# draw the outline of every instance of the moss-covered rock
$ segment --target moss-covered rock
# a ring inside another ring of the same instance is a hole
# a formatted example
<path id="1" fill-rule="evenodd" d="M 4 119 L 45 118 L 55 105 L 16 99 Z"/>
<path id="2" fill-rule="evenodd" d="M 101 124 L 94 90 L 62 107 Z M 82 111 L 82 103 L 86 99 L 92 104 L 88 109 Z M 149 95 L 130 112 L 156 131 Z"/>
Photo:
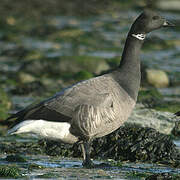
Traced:
<path id="1" fill-rule="evenodd" d="M 23 154 L 21 153 L 26 154 L 43 154 L 45 150 L 44 151 L 43 146 L 41 146 L 36 142 L 38 141 L 33 142 L 35 141 L 29 142 L 15 142 L 17 141 L 9 142 L 1 141 L 0 144 L 0 152 L 8 154 Z"/>
<path id="2" fill-rule="evenodd" d="M 151 88 L 149 89 L 143 89 L 139 91 L 138 98 L 138 103 L 142 103 L 144 105 L 149 108 L 152 108 L 158 111 L 169 112 L 175 113 L 176 112 L 180 109 L 180 102 L 175 100 L 173 101 L 171 101 L 165 100 L 164 96 L 158 91 L 159 90 L 155 88 Z"/>
<path id="3" fill-rule="evenodd" d="M 163 96 L 159 92 L 157 89 L 153 88 L 149 89 L 140 90 L 138 96 L 138 100 L 137 100 L 138 102 L 143 104 L 149 107 L 153 107 L 158 102 L 163 100 Z"/>
<path id="4" fill-rule="evenodd" d="M 28 165 L 28 170 L 39 169 L 44 169 L 45 167 L 44 166 L 33 163 L 32 163 Z"/>
<path id="5" fill-rule="evenodd" d="M 8 116 L 8 112 L 11 107 L 11 102 L 9 98 L 8 97 L 8 96 L 4 90 L 0 88 L 0 120 L 3 120 L 7 118 Z"/>
<path id="6" fill-rule="evenodd" d="M 172 133 L 174 136 L 180 137 L 180 121 L 176 121 L 175 123 L 175 127 L 173 128 Z"/>
<path id="7" fill-rule="evenodd" d="M 159 101 L 159 102 L 157 101 L 154 105 L 153 107 L 154 109 L 159 111 L 170 112 L 174 113 L 178 111 L 180 108 L 180 102 L 178 101 Z"/>
<path id="8" fill-rule="evenodd" d="M 46 86 L 39 81 L 32 81 L 34 82 L 21 83 L 17 84 L 14 88 L 12 88 L 10 92 L 14 95 L 23 95 L 32 94 L 37 96 L 42 95 L 43 92 L 43 96 L 44 96 L 47 90 Z"/>
<path id="9" fill-rule="evenodd" d="M 176 180 L 180 179 L 180 175 L 176 174 L 172 175 L 174 174 L 169 173 L 165 172 L 167 173 L 159 173 L 153 174 L 145 178 L 147 179 L 144 180 Z"/>
<path id="10" fill-rule="evenodd" d="M 9 162 L 27 162 L 27 160 L 25 158 L 18 154 L 14 154 L 16 155 L 8 155 L 5 160 Z"/>

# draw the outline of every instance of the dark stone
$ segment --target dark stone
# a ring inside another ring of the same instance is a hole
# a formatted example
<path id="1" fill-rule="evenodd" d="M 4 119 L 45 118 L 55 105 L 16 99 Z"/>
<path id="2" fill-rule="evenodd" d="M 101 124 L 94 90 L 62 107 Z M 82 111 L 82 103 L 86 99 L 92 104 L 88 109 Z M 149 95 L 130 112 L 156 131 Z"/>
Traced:
<path id="1" fill-rule="evenodd" d="M 26 159 L 21 156 L 17 154 L 15 155 L 10 155 L 6 157 L 6 161 L 11 162 L 27 162 Z"/>

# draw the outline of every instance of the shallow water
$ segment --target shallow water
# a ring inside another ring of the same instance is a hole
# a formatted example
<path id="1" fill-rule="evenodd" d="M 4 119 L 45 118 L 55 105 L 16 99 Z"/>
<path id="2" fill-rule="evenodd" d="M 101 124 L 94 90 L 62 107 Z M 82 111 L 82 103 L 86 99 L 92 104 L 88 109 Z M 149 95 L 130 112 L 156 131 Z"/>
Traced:
<path id="1" fill-rule="evenodd" d="M 112 165 L 111 167 L 91 169 L 87 169 L 82 167 L 82 158 L 74 158 L 60 157 L 44 155 L 29 155 L 26 153 L 20 155 L 26 159 L 26 162 L 9 162 L 5 159 L 9 154 L 4 154 L 0 153 L 0 165 L 8 165 L 14 166 L 19 168 L 23 179 L 70 179 L 74 180 L 81 179 L 79 180 L 88 179 L 96 179 L 100 180 L 107 179 L 121 179 L 125 180 L 128 179 L 137 180 L 146 179 L 144 178 L 153 174 L 164 173 L 168 173 L 172 175 L 178 175 L 180 172 L 180 168 L 173 168 L 167 165 L 157 164 L 141 163 L 137 162 L 135 163 L 127 162 L 123 162 L 119 165 L 114 165 L 118 163 L 111 159 L 105 161 L 101 160 L 94 160 L 94 163 L 98 164 L 101 163 L 108 163 Z M 37 138 L 30 137 L 16 136 L 18 137 L 10 136 L 4 136 L 0 138 L 0 141 L 7 142 L 27 142 L 25 143 L 37 142 Z M 180 150 L 180 141 L 175 139 L 175 143 Z M 12 177 L 8 179 L 13 179 Z"/>
<path id="2" fill-rule="evenodd" d="M 71 159 L 55 157 L 43 156 L 26 156 L 28 162 L 24 163 L 11 163 L 11 165 L 15 165 L 21 169 L 22 174 L 24 178 L 35 179 L 40 179 L 38 178 L 47 179 L 57 178 L 68 179 L 100 179 L 98 180 L 107 179 L 133 179 L 131 180 L 141 179 L 151 174 L 162 173 L 168 173 L 173 174 L 175 175 L 180 173 L 180 169 L 172 168 L 161 165 L 153 164 L 141 163 L 122 163 L 121 167 L 112 166 L 111 168 L 97 169 L 89 169 L 83 168 L 81 164 L 82 162 L 81 160 L 77 159 Z M 8 162 L 1 160 L 6 156 L 2 155 L 0 157 L 1 158 L 0 165 L 9 164 Z M 96 163 L 101 163 L 104 161 L 93 161 Z M 31 168 L 31 166 L 33 167 L 35 168 Z"/>

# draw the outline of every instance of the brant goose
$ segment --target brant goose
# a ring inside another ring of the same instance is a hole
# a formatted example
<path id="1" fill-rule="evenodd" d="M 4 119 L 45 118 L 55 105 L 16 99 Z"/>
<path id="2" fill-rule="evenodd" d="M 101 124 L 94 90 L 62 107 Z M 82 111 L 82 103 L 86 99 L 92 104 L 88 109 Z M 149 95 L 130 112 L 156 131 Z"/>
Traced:
<path id="1" fill-rule="evenodd" d="M 8 118 L 8 121 L 15 118 L 13 126 L 8 132 L 9 134 L 30 133 L 34 133 L 43 137 L 71 144 L 78 143 L 81 145 L 83 157 L 83 166 L 88 167 L 95 167 L 90 158 L 90 143 L 94 138 L 98 138 L 109 134 L 119 128 L 129 117 L 136 103 L 138 93 L 140 85 L 141 74 L 140 69 L 140 63 L 139 59 L 140 51 L 147 33 L 159 28 L 164 27 L 172 26 L 174 25 L 168 22 L 156 12 L 146 9 L 134 22 L 129 32 L 126 40 L 121 62 L 117 69 L 109 73 L 93 78 L 80 82 L 56 94 L 52 97 L 36 105 L 24 109 Z"/>

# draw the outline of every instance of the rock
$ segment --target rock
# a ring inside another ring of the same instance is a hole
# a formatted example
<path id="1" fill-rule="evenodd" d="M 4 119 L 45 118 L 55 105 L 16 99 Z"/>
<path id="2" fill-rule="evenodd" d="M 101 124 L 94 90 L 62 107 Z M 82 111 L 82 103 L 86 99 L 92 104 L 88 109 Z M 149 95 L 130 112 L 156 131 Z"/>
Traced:
<path id="1" fill-rule="evenodd" d="M 160 103 L 163 99 L 163 97 L 161 93 L 155 88 L 150 88 L 152 89 L 141 89 L 138 94 L 138 98 L 137 102 L 140 103 L 141 103 L 147 107 L 153 107 Z"/>
<path id="2" fill-rule="evenodd" d="M 142 0 L 144 1 L 139 1 L 135 2 L 135 5 L 139 7 L 139 6 L 144 7 L 148 5 L 150 5 L 151 8 L 164 10 L 165 11 L 169 10 L 172 11 L 176 11 L 180 10 L 180 5 L 179 0 L 174 0 L 168 1 L 170 0 L 164 0 L 150 1 Z"/>
<path id="3" fill-rule="evenodd" d="M 11 162 L 27 162 L 27 160 L 25 158 L 18 154 L 14 155 L 9 155 L 6 157 L 6 161 Z"/>
<path id="4" fill-rule="evenodd" d="M 153 128 L 162 133 L 167 134 L 171 134 L 171 133 L 175 126 L 175 122 L 178 121 L 178 118 L 173 115 L 173 113 L 167 112 L 155 111 L 157 110 L 146 108 L 141 104 L 137 104 L 134 110 L 126 123 L 135 124 L 139 125 L 142 127 L 148 127 Z"/>
<path id="5" fill-rule="evenodd" d="M 36 80 L 36 78 L 30 74 L 22 72 L 21 72 L 18 74 L 18 78 L 21 83 L 30 83 Z"/>
<path id="6" fill-rule="evenodd" d="M 168 76 L 164 71 L 160 70 L 151 69 L 147 69 L 146 72 L 146 76 L 148 83 L 152 85 L 157 88 L 161 88 L 166 87 L 169 85 L 169 80 Z"/>
<path id="7" fill-rule="evenodd" d="M 180 137 L 180 121 L 176 121 L 175 123 L 175 127 L 173 128 L 172 133 L 175 137 L 176 136 Z M 180 119 L 179 118 L 179 120 L 180 120 Z"/>
<path id="8" fill-rule="evenodd" d="M 170 0 L 172 1 L 166 0 L 158 0 L 156 4 L 157 7 L 163 10 L 180 10 L 180 5 L 179 0 Z"/>
<path id="9" fill-rule="evenodd" d="M 0 121 L 6 119 L 8 116 L 8 112 L 10 109 L 12 104 L 9 98 L 8 97 L 8 96 L 4 90 L 2 89 L 0 89 Z"/>
<path id="10" fill-rule="evenodd" d="M 138 99 L 137 101 L 138 103 L 142 103 L 146 108 L 152 108 L 158 111 L 170 112 L 174 113 L 178 111 L 180 108 L 180 98 L 178 97 L 180 92 L 180 91 L 179 87 L 175 88 L 173 87 L 171 88 L 163 88 L 159 89 L 155 88 L 147 89 L 143 88 L 139 91 L 138 95 Z M 161 95 L 164 94 L 165 96 Z"/>

